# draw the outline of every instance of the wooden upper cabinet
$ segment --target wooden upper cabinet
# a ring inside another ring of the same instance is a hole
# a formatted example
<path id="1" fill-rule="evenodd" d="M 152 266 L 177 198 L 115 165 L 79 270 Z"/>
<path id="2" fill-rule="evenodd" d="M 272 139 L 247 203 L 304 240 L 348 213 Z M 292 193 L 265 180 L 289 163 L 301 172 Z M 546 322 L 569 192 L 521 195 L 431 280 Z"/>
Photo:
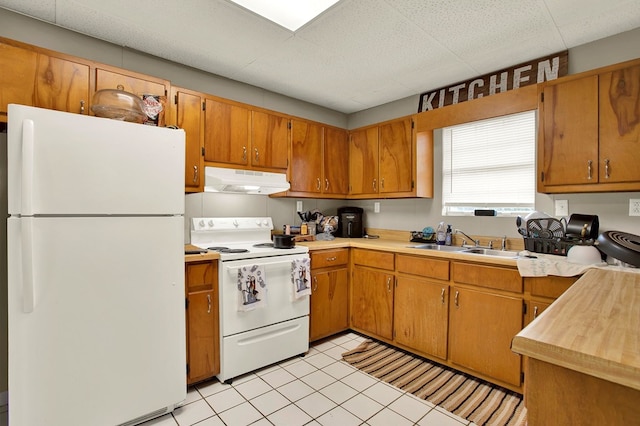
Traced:
<path id="1" fill-rule="evenodd" d="M 204 131 L 205 161 L 215 162 L 245 166 L 249 165 L 251 111 L 243 106 L 225 102 L 207 97 L 205 101 L 205 120 Z"/>
<path id="2" fill-rule="evenodd" d="M 349 160 L 348 133 L 346 130 L 330 127 L 324 127 L 324 133 L 323 156 L 323 194 L 332 195 L 344 195 L 348 194 L 349 178 Z"/>
<path id="3" fill-rule="evenodd" d="M 37 76 L 35 90 L 34 105 L 44 108 L 67 112 L 85 114 L 89 114 L 89 66 L 84 64 L 39 53 Z"/>
<path id="4" fill-rule="evenodd" d="M 415 195 L 414 186 L 414 140 L 413 119 L 411 117 L 382 123 L 378 125 L 355 130 L 350 133 L 349 154 L 350 184 L 350 196 L 363 197 L 379 195 L 389 196 L 408 196 Z"/>
<path id="5" fill-rule="evenodd" d="M 132 72 L 127 73 L 98 68 L 96 70 L 96 90 L 109 89 L 117 89 L 121 86 L 123 90 L 140 96 L 147 94 L 161 96 L 167 96 L 167 91 L 169 87 L 169 82 L 161 79 L 156 79 L 152 77 Z"/>
<path id="6" fill-rule="evenodd" d="M 540 150 L 542 167 L 538 177 L 540 183 L 546 186 L 574 184 L 586 184 L 597 183 L 598 173 L 598 77 L 594 75 L 544 87 L 543 96 L 540 107 L 543 112 L 543 143 Z"/>
<path id="7" fill-rule="evenodd" d="M 322 169 L 323 165 L 322 161 L 323 149 L 323 127 L 315 123 L 293 119 L 292 122 L 292 136 L 291 140 L 292 160 L 290 171 L 291 186 L 290 191 L 297 192 L 315 193 L 320 194 L 323 188 Z"/>
<path id="8" fill-rule="evenodd" d="M 8 104 L 13 103 L 75 113 L 87 114 L 89 107 L 89 66 L 81 63 L 48 55 L 6 44 L 0 43 L 0 110 L 0 120 L 6 121 L 7 109 Z"/>
<path id="9" fill-rule="evenodd" d="M 9 45 L 0 43 L 0 79 L 0 118 L 3 122 L 7 120 L 8 104 L 12 103 L 33 106 L 35 89 L 34 85 L 34 81 L 38 64 L 38 53 Z"/>
<path id="10" fill-rule="evenodd" d="M 599 107 L 599 133 L 600 151 L 599 182 L 605 183 L 632 182 L 640 182 L 640 169 L 636 163 L 640 147 L 640 64 L 632 67 L 616 70 L 599 75 Z"/>
<path id="11" fill-rule="evenodd" d="M 282 116 L 256 110 L 252 111 L 251 130 L 251 151 L 250 155 L 252 168 L 287 169 L 288 165 L 289 141 L 289 118 Z"/>
<path id="12" fill-rule="evenodd" d="M 389 122 L 379 126 L 379 180 L 379 193 L 409 192 L 412 191 L 412 167 L 413 163 L 412 148 L 413 139 L 412 134 L 413 122 L 411 118 Z"/>
<path id="13" fill-rule="evenodd" d="M 368 195 L 374 195 L 378 193 L 378 127 L 376 126 L 350 132 L 349 141 L 349 176 L 350 194 Z"/>
<path id="14" fill-rule="evenodd" d="M 203 158 L 202 154 L 203 146 L 203 96 L 196 92 L 189 91 L 184 89 L 172 88 L 172 95 L 176 111 L 175 123 L 179 128 L 184 129 L 186 138 L 185 153 L 185 192 L 195 192 L 202 191 L 204 182 L 203 169 Z"/>

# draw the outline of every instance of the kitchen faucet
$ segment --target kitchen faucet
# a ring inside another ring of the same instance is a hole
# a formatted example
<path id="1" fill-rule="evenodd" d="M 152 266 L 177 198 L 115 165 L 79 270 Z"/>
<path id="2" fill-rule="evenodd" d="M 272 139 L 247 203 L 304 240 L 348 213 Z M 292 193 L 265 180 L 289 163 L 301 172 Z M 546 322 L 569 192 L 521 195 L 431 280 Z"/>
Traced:
<path id="1" fill-rule="evenodd" d="M 457 233 L 461 234 L 466 237 L 474 243 L 475 247 L 478 247 L 479 245 L 479 240 L 476 240 L 471 237 L 459 229 L 455 229 L 455 233 Z M 466 244 L 466 242 L 464 239 L 462 244 L 463 248 Z"/>

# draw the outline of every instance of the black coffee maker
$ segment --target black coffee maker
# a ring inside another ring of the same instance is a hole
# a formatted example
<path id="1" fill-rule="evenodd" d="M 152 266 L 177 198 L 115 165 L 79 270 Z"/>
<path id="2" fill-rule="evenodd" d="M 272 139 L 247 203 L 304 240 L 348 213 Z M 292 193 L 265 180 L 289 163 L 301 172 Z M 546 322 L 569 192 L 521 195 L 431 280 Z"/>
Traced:
<path id="1" fill-rule="evenodd" d="M 338 217 L 338 229 L 336 235 L 337 237 L 350 238 L 361 238 L 364 236 L 363 209 L 358 207 L 342 207 L 337 209 Z"/>

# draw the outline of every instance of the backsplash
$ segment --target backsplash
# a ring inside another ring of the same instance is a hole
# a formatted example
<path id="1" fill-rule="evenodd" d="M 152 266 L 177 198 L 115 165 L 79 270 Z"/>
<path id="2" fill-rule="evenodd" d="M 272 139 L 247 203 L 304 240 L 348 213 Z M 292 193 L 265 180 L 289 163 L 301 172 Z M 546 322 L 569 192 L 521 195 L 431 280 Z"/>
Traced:
<path id="1" fill-rule="evenodd" d="M 273 218 L 275 229 L 281 229 L 284 224 L 299 224 L 300 220 L 296 212 L 296 201 L 303 201 L 303 211 L 318 209 L 325 214 L 334 216 L 340 206 L 356 206 L 364 209 L 364 227 L 383 229 L 409 231 L 421 230 L 426 226 L 435 227 L 441 220 L 471 235 L 519 238 L 514 217 L 442 217 L 439 199 L 349 200 L 302 199 L 288 198 L 272 198 L 262 195 L 223 194 L 219 193 L 196 193 L 185 195 L 185 243 L 189 243 L 190 233 L 190 219 L 194 217 L 213 216 L 221 217 L 234 216 L 269 216 Z M 552 196 L 544 194 L 536 194 L 536 208 L 552 215 L 554 211 L 554 199 L 569 200 L 569 213 L 595 214 L 599 216 L 600 232 L 608 230 L 617 230 L 633 234 L 640 235 L 640 217 L 628 217 L 629 198 L 640 198 L 640 193 L 604 193 L 602 194 L 565 194 Z M 380 202 L 380 213 L 374 213 L 374 202 Z"/>

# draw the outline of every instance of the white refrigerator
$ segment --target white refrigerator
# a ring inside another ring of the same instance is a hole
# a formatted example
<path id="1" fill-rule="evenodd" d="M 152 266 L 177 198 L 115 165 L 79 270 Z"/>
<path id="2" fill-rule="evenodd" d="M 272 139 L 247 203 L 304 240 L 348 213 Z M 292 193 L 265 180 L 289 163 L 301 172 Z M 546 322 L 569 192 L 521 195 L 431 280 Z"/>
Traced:
<path id="1" fill-rule="evenodd" d="M 10 426 L 134 425 L 169 412 L 186 399 L 186 368 L 184 286 L 184 163 L 185 137 L 183 131 L 15 105 L 8 106 L 8 204 L 7 235 L 8 303 L 8 388 L 9 422 Z"/>

